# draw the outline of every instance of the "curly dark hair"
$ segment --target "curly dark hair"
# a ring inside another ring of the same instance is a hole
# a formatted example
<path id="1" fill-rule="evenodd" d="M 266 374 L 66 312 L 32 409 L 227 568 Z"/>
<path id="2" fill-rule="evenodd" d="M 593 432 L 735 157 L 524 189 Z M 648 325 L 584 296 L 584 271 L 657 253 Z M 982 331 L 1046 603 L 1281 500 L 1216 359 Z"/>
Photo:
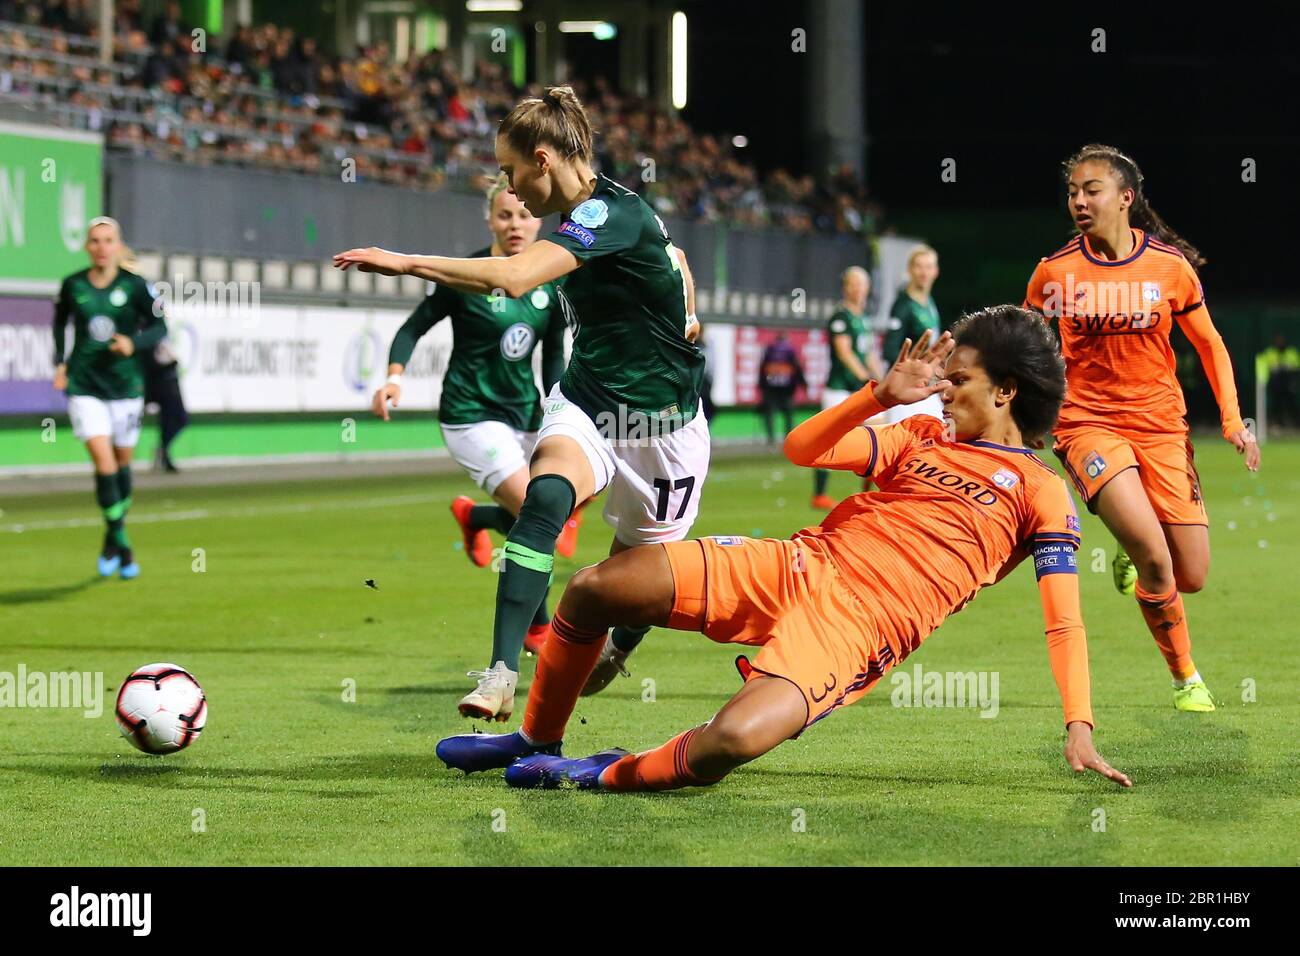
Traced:
<path id="1" fill-rule="evenodd" d="M 970 346 L 979 353 L 979 363 L 993 383 L 999 384 L 1014 381 L 1018 390 L 1011 403 L 1011 413 L 1025 440 L 1033 440 L 1045 436 L 1055 424 L 1066 393 L 1065 367 L 1056 334 L 1038 312 L 1007 304 L 993 306 L 963 315 L 951 329 L 956 346 Z"/>

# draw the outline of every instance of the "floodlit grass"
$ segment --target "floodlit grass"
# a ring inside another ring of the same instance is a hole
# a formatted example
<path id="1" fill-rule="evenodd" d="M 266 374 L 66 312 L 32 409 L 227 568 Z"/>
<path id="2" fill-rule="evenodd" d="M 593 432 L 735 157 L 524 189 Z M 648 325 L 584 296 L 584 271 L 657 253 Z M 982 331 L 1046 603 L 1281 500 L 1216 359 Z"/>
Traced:
<path id="1" fill-rule="evenodd" d="M 998 672 L 998 716 L 983 720 L 976 708 L 894 708 L 888 676 L 872 694 L 710 789 L 635 796 L 507 790 L 497 773 L 464 778 L 432 757 L 437 738 L 470 729 L 454 707 L 472 683 L 463 672 L 487 665 L 495 576 L 467 562 L 445 505 L 470 486 L 462 476 L 140 491 L 129 524 L 144 574 L 135 582 L 95 579 L 94 560 L 101 535 L 88 474 L 86 493 L 0 500 L 0 671 L 103 671 L 105 712 L 93 720 L 72 709 L 0 709 L 0 864 L 1173 864 L 1296 864 L 1297 750 L 1296 568 L 1300 566 L 1300 445 L 1270 443 L 1261 475 L 1250 476 L 1225 442 L 1200 441 L 1197 457 L 1212 518 L 1213 568 L 1206 590 L 1186 599 L 1198 665 L 1223 706 L 1212 716 L 1176 713 L 1166 670 L 1133 602 L 1112 591 L 1108 564 L 1114 544 L 1097 520 L 1085 514 L 1081 573 L 1100 750 L 1136 782 L 1131 792 L 1065 768 L 1060 706 L 1050 674 L 1032 570 L 1024 566 L 945 625 L 902 669 Z M 708 718 L 739 685 L 731 649 L 690 634 L 656 630 L 631 660 L 632 678 L 580 703 L 565 744 L 573 755 L 613 746 L 642 750 Z M 165 759 L 139 755 L 120 738 L 110 712 L 117 685 L 135 666 L 175 660 L 195 673 L 210 698 L 209 726 L 193 748 Z M 705 487 L 697 533 L 784 536 L 818 519 L 808 507 L 810 476 L 774 458 L 718 461 Z M 592 508 L 574 561 L 558 560 L 554 601 L 567 575 L 602 556 L 611 536 Z M 845 474 L 832 478 L 832 494 L 856 490 Z M 654 679 L 654 701 L 641 699 L 644 678 Z"/>

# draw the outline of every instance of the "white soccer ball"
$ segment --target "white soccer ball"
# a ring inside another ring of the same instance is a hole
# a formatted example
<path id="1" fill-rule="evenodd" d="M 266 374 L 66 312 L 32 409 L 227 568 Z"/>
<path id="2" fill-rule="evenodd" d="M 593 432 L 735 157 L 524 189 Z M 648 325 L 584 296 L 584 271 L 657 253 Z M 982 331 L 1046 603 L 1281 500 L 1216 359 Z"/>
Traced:
<path id="1" fill-rule="evenodd" d="M 146 753 L 160 755 L 184 749 L 198 737 L 206 722 L 207 706 L 205 695 L 197 680 L 185 669 L 173 663 L 156 663 L 137 668 L 123 683 L 117 695 L 115 717 L 122 734 L 138 749 Z"/>

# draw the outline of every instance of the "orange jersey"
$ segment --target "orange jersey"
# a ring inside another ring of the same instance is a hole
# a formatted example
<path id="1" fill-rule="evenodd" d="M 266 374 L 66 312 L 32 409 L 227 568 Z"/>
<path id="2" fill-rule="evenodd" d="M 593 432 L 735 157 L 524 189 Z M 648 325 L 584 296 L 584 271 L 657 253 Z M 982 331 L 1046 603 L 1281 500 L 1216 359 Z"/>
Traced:
<path id="1" fill-rule="evenodd" d="M 815 536 L 837 565 L 850 588 L 874 611 L 873 618 L 897 660 L 903 659 L 949 616 L 964 607 L 983 586 L 995 583 L 1032 554 L 1038 581 L 1052 666 L 1068 720 L 1091 721 L 1086 638 L 1079 610 L 1076 554 L 1080 544 L 1080 522 L 1066 483 L 1030 451 L 982 441 L 949 442 L 944 424 L 926 415 L 883 427 L 853 426 L 882 409 L 872 395 L 874 382 L 838 405 L 801 424 L 786 440 L 786 456 L 802 466 L 851 470 L 872 478 L 880 490 L 846 498 L 820 525 L 802 530 L 794 538 Z"/>
<path id="2" fill-rule="evenodd" d="M 1080 542 L 1078 517 L 1064 480 L 1031 452 L 980 441 L 948 442 L 943 423 L 929 416 L 917 416 L 892 426 L 863 427 L 875 447 L 875 456 L 857 473 L 872 477 L 879 490 L 853 495 L 833 510 L 819 526 L 805 529 L 798 535 L 818 535 L 852 587 L 881 612 L 886 636 L 896 636 L 900 657 L 907 655 L 950 615 L 965 605 L 980 588 L 1003 577 L 1032 551 L 1044 559 L 1042 570 L 1074 570 L 1074 554 Z"/>
<path id="3" fill-rule="evenodd" d="M 1069 389 L 1058 422 L 1058 431 L 1077 425 L 1099 425 L 1118 430 L 1169 432 L 1186 429 L 1184 397 L 1176 376 L 1176 362 L 1169 336 L 1176 321 L 1198 352 L 1220 406 L 1224 437 L 1243 428 L 1230 358 L 1204 304 L 1204 294 L 1195 271 L 1176 248 L 1134 228 L 1134 251 L 1125 259 L 1111 262 L 1096 255 L 1082 235 L 1040 261 L 1028 284 L 1024 304 L 1058 320 Z"/>

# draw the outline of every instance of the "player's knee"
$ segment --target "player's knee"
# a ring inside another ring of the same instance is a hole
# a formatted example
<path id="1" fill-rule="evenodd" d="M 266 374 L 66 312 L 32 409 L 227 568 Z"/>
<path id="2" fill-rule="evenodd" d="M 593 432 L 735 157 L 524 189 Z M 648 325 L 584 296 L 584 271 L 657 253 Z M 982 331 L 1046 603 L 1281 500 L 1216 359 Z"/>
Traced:
<path id="1" fill-rule="evenodd" d="M 1169 555 L 1156 552 L 1130 556 L 1138 573 L 1139 579 L 1148 590 L 1163 592 L 1175 586 L 1174 568 Z"/>
<path id="2" fill-rule="evenodd" d="M 1200 568 L 1188 569 L 1179 568 L 1176 575 L 1176 583 L 1178 591 L 1185 594 L 1192 594 L 1200 592 L 1204 587 L 1207 576 L 1207 569 Z"/>
<path id="3" fill-rule="evenodd" d="M 707 730 L 708 752 L 715 762 L 734 767 L 755 759 L 770 749 L 763 742 L 754 721 L 723 714 L 709 724 Z"/>
<path id="4" fill-rule="evenodd" d="M 601 577 L 599 565 L 584 567 L 578 571 L 570 578 L 565 591 L 565 599 L 580 603 L 583 607 L 588 607 L 599 602 L 601 598 Z"/>
<path id="5" fill-rule="evenodd" d="M 552 539 L 557 538 L 574 507 L 574 490 L 572 484 L 564 477 L 557 475 L 542 475 L 530 481 L 518 515 L 516 530 L 521 533 L 525 531 Z"/>

